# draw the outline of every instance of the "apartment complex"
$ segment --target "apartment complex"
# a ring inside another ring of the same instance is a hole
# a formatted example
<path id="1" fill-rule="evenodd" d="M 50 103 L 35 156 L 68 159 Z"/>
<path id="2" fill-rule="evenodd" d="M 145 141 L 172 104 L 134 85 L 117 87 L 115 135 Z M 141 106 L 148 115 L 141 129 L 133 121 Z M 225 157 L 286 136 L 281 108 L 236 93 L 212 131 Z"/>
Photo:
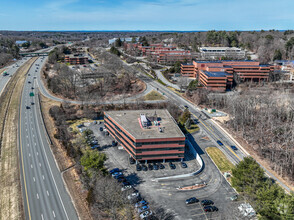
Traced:
<path id="1" fill-rule="evenodd" d="M 65 62 L 72 64 L 70 65 L 75 65 L 84 64 L 88 63 L 88 57 L 83 56 L 79 54 L 74 54 L 76 55 L 66 55 L 65 58 Z"/>
<path id="2" fill-rule="evenodd" d="M 152 44 L 148 46 L 143 46 L 142 44 L 138 43 L 125 43 L 124 46 L 125 50 L 129 50 L 136 49 L 140 51 L 142 56 L 147 56 L 147 58 L 151 61 L 156 62 L 162 64 L 171 65 L 178 61 L 181 62 L 191 62 L 192 60 L 191 52 L 188 50 L 180 50 L 175 47 L 177 46 L 172 45 L 156 44 Z"/>
<path id="3" fill-rule="evenodd" d="M 108 131 L 129 154 L 132 157 L 136 160 L 155 160 L 176 159 L 180 159 L 184 158 L 185 144 L 185 136 L 177 125 L 173 118 L 167 110 L 157 109 L 155 110 L 136 110 L 114 111 L 108 111 L 104 113 L 105 126 Z"/>
<path id="4" fill-rule="evenodd" d="M 246 51 L 239 48 L 233 47 L 200 47 L 199 50 L 200 50 L 201 58 L 204 59 L 208 59 L 210 60 L 215 59 L 219 59 L 222 57 L 226 57 L 232 59 L 245 59 L 246 57 Z"/>
<path id="5" fill-rule="evenodd" d="M 201 80 L 200 81 L 201 77 L 209 79 L 217 77 L 217 75 L 220 77 L 225 77 L 222 75 L 226 74 L 227 82 L 226 86 L 217 90 L 221 90 L 220 91 L 224 90 L 232 85 L 232 81 L 231 80 L 235 74 L 236 79 L 241 82 L 249 81 L 254 82 L 268 81 L 269 73 L 274 70 L 274 66 L 270 65 L 261 65 L 258 61 L 246 60 L 225 60 L 223 61 L 193 61 L 193 63 L 187 64 L 181 64 L 181 72 L 182 76 L 191 77 L 199 79 L 200 83 L 207 88 L 211 89 L 205 81 Z M 223 86 L 222 82 L 219 86 Z M 209 74 L 209 72 L 213 73 L 215 74 Z M 215 87 L 213 90 L 216 90 Z"/>

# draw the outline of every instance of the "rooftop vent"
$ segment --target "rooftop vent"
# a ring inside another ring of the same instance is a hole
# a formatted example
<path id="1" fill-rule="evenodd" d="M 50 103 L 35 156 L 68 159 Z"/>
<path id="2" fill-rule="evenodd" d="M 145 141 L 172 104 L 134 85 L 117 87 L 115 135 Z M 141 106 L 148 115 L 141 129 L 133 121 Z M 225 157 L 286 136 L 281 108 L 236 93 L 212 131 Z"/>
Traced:
<path id="1" fill-rule="evenodd" d="M 141 123 L 143 127 L 147 127 L 148 123 L 147 119 L 145 114 L 140 114 L 140 117 Z"/>

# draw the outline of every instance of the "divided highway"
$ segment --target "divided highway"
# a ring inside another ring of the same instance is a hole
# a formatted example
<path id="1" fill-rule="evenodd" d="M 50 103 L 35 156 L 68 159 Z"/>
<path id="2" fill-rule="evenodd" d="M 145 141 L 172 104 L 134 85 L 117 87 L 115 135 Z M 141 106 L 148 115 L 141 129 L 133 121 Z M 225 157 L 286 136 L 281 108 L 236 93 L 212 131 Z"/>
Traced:
<path id="1" fill-rule="evenodd" d="M 43 63 L 42 58 L 38 58 L 35 63 L 30 69 L 26 78 L 21 99 L 19 126 L 19 145 L 22 188 L 24 204 L 25 216 L 26 219 L 48 220 L 56 219 L 65 220 L 73 220 L 78 219 L 78 217 L 70 197 L 66 189 L 60 172 L 57 167 L 47 139 L 45 129 L 43 123 L 37 94 L 38 90 L 36 80 L 36 76 L 40 74 L 40 70 Z"/>

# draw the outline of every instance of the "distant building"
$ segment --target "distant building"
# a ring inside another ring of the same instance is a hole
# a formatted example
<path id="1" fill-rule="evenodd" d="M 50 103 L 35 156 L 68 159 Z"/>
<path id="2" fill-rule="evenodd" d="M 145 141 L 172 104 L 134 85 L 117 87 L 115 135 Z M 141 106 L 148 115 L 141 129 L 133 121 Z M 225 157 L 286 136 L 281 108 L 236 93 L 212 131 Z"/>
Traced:
<path id="1" fill-rule="evenodd" d="M 177 125 L 173 118 L 167 110 L 158 109 L 154 110 L 136 110 L 114 111 L 106 111 L 104 114 L 105 127 L 109 132 L 128 153 L 132 157 L 136 160 L 154 160 L 177 159 L 183 159 L 185 150 L 185 136 Z"/>
<path id="2" fill-rule="evenodd" d="M 133 38 L 131 37 L 127 38 L 120 38 L 122 42 L 132 42 Z M 114 42 L 119 38 L 114 38 L 107 40 L 109 41 L 109 45 L 114 44 L 112 43 L 116 43 Z M 139 41 L 139 37 L 137 37 L 135 39 L 137 43 Z"/>
<path id="3" fill-rule="evenodd" d="M 88 57 L 86 57 L 80 54 L 77 54 L 73 55 L 66 55 L 65 58 L 65 62 L 70 63 L 72 65 L 77 65 L 84 64 L 88 63 Z"/>
<path id="4" fill-rule="evenodd" d="M 187 64 L 181 64 L 181 72 L 182 76 L 191 77 L 198 79 L 199 81 L 205 88 L 210 89 L 222 91 L 231 86 L 232 85 L 231 76 L 235 76 L 235 79 L 241 82 L 249 81 L 254 82 L 268 81 L 269 73 L 274 70 L 274 65 L 260 65 L 259 61 L 245 60 L 225 60 L 221 61 L 193 61 L 193 63 Z M 218 85 L 224 88 L 215 89 L 217 88 L 209 86 L 208 80 L 212 77 L 212 79 L 223 74 L 220 73 L 228 74 L 230 75 L 226 75 L 227 81 L 227 85 L 223 87 L 223 82 Z M 205 81 L 204 78 L 208 78 Z"/>
<path id="5" fill-rule="evenodd" d="M 226 57 L 230 59 L 245 59 L 246 57 L 246 51 L 239 48 L 233 47 L 200 47 L 199 50 L 200 50 L 201 58 L 204 59 L 210 59 L 208 60 L 215 59 L 219 59 L 222 57 Z"/>
<path id="6" fill-rule="evenodd" d="M 15 41 L 16 46 L 17 45 L 21 45 L 25 43 L 30 43 L 30 41 Z"/>

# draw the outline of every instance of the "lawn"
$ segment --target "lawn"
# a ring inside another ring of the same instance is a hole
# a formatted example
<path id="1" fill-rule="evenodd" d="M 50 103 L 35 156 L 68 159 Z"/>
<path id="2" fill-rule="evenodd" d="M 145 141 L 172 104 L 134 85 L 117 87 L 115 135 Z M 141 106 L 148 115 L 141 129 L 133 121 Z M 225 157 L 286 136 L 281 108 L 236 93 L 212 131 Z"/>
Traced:
<path id="1" fill-rule="evenodd" d="M 150 100 L 163 100 L 166 98 L 158 92 L 154 90 L 152 90 L 152 91 L 145 95 L 144 98 L 145 101 Z"/>
<path id="2" fill-rule="evenodd" d="M 222 173 L 227 172 L 232 173 L 232 168 L 233 170 L 234 166 L 227 158 L 221 150 L 215 147 L 210 147 L 205 150 L 212 159 L 216 165 L 220 170 Z"/>

